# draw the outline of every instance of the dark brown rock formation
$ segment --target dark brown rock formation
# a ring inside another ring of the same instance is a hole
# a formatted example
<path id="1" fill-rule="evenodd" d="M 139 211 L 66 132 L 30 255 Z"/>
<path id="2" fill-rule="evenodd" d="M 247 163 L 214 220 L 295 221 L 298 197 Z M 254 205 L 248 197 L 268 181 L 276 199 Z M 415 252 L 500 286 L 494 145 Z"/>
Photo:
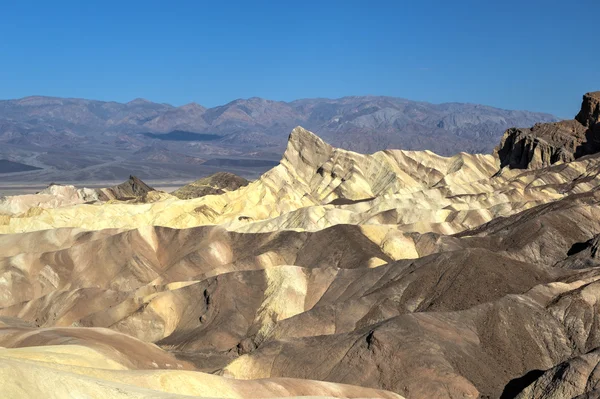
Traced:
<path id="1" fill-rule="evenodd" d="M 217 173 L 195 181 L 178 189 L 171 194 L 181 199 L 189 199 L 202 197 L 208 195 L 215 195 L 222 194 L 228 191 L 232 191 L 247 185 L 250 182 L 244 178 L 228 172 L 217 172 Z"/>
<path id="2" fill-rule="evenodd" d="M 506 166 L 515 169 L 533 169 L 551 165 L 557 162 L 568 162 L 585 155 L 593 154 L 600 151 L 600 140 L 598 126 L 600 119 L 600 91 L 584 94 L 581 110 L 574 120 L 568 120 L 552 123 L 537 124 L 531 128 L 512 128 L 506 131 L 499 146 L 494 151 L 500 159 L 502 168 Z"/>
<path id="3" fill-rule="evenodd" d="M 136 176 L 130 176 L 128 180 L 123 183 L 112 187 L 100 189 L 99 192 L 101 199 L 108 200 L 116 199 L 117 200 L 125 200 L 141 198 L 155 189 L 149 186 Z"/>
<path id="4" fill-rule="evenodd" d="M 600 348 L 596 348 L 588 353 L 568 360 L 544 372 L 531 384 L 516 397 L 520 399 L 528 399 L 533 398 L 540 399 L 563 398 L 575 398 L 579 399 L 592 398 L 598 398 L 600 395 Z"/>
<path id="5" fill-rule="evenodd" d="M 600 121 L 600 91 L 585 94 L 584 97 L 581 110 L 575 119 L 585 126 L 589 128 L 593 128 L 597 126 Z"/>

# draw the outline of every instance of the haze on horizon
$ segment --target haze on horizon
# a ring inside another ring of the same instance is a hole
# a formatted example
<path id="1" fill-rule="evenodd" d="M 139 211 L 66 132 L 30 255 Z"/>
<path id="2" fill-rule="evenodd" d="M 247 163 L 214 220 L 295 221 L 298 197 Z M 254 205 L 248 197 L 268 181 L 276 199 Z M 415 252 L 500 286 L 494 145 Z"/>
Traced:
<path id="1" fill-rule="evenodd" d="M 423 3 L 383 1 L 376 6 L 356 1 L 304 2 L 292 5 L 267 2 L 234 2 L 227 5 L 203 2 L 84 2 L 66 1 L 51 3 L 39 1 L 5 4 L 0 34 L 7 39 L 0 44 L 0 72 L 4 78 L 0 98 L 7 99 L 36 95 L 85 98 L 126 102 L 138 97 L 178 105 L 194 102 L 211 107 L 239 98 L 260 97 L 283 101 L 319 97 L 334 98 L 356 95 L 385 95 L 435 103 L 448 102 L 478 103 L 503 108 L 546 112 L 568 119 L 578 110 L 573 100 L 584 92 L 600 88 L 600 78 L 597 73 L 600 55 L 592 50 L 591 41 L 596 34 L 594 25 L 586 22 L 587 16 L 600 13 L 600 3 L 591 0 L 565 1 L 509 1 L 499 3 L 464 1 L 458 4 L 441 1 Z"/>

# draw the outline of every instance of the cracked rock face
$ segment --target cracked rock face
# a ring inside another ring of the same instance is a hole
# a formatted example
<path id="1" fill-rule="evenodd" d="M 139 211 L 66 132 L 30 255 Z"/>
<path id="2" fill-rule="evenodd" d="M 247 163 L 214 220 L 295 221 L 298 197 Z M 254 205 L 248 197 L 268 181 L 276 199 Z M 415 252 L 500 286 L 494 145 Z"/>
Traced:
<path id="1" fill-rule="evenodd" d="M 583 125 L 589 128 L 594 128 L 600 121 L 600 91 L 585 94 L 583 100 L 581 110 L 578 114 L 575 119 Z"/>
<path id="2" fill-rule="evenodd" d="M 552 123 L 537 124 L 531 128 L 512 128 L 506 131 L 499 146 L 495 150 L 495 154 L 499 157 L 502 167 L 508 167 L 516 169 L 533 169 L 551 165 L 560 162 L 568 162 L 585 155 L 593 154 L 600 151 L 600 133 L 597 128 L 600 120 L 600 92 L 593 92 L 584 95 L 581 109 L 574 120 L 569 120 Z"/>
<path id="3" fill-rule="evenodd" d="M 568 360 L 550 369 L 534 374 L 542 374 L 535 381 L 524 389 L 517 397 L 519 399 L 529 399 L 533 398 L 540 399 L 575 398 L 581 399 L 590 398 L 597 398 L 600 394 L 600 348 L 596 348 L 587 353 Z"/>

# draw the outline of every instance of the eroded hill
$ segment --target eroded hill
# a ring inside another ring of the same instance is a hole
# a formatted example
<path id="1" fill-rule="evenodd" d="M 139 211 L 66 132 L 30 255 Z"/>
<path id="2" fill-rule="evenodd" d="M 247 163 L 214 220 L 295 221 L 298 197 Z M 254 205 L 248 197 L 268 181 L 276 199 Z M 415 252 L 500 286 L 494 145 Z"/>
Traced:
<path id="1" fill-rule="evenodd" d="M 594 153 L 522 169 L 505 167 L 496 156 L 465 154 L 445 158 L 430 152 L 388 150 L 366 155 L 335 148 L 300 126 L 292 131 L 281 163 L 251 183 L 230 188 L 219 179 L 197 183 L 202 197 L 185 199 L 151 191 L 141 182 L 131 180 L 117 191 L 125 196 L 73 203 L 54 201 L 5 214 L 0 222 L 0 347 L 3 380 L 15 396 L 51 392 L 57 397 L 77 386 L 84 394 L 121 397 L 164 397 L 175 394 L 214 397 L 283 397 L 294 396 L 443 398 L 472 397 L 508 398 L 573 397 L 597 393 L 597 352 L 600 345 L 600 324 L 596 310 L 600 296 L 599 240 L 600 234 L 600 155 Z"/>

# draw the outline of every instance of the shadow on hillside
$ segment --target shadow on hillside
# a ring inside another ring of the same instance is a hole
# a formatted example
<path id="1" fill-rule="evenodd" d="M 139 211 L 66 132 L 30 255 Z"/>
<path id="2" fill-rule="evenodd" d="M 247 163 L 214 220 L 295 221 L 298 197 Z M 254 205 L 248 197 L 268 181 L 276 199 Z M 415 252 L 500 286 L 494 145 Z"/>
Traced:
<path id="1" fill-rule="evenodd" d="M 532 370 L 520 377 L 511 380 L 505 387 L 499 399 L 510 399 L 514 398 L 524 389 L 532 383 L 544 373 L 544 370 Z"/>

